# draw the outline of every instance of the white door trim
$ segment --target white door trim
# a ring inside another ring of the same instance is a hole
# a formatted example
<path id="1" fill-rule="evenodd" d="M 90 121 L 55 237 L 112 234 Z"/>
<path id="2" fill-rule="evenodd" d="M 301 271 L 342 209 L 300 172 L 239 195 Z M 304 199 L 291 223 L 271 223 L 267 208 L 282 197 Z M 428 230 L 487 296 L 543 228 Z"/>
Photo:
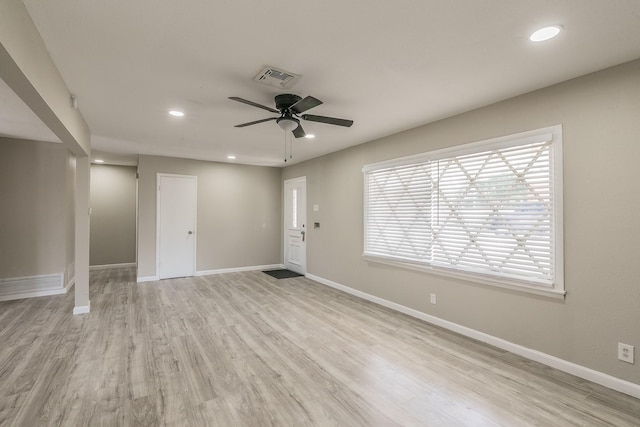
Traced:
<path id="1" fill-rule="evenodd" d="M 303 211 L 304 217 L 299 218 L 303 225 L 305 236 L 303 243 L 304 247 L 302 252 L 303 254 L 300 265 L 301 271 L 295 271 L 301 274 L 306 274 L 307 270 L 307 260 L 306 253 L 307 241 L 306 236 L 308 229 L 305 225 L 307 220 L 306 204 L 307 197 L 306 176 L 289 179 L 284 181 L 283 190 L 283 261 L 285 268 L 291 269 L 288 260 L 289 254 L 288 250 L 289 246 L 288 241 L 289 232 L 288 221 L 288 200 L 287 187 L 292 184 L 301 183 L 304 190 Z"/>
<path id="2" fill-rule="evenodd" d="M 161 202 L 160 195 L 160 181 L 161 177 L 185 178 L 194 180 L 196 187 L 194 217 L 194 227 L 193 250 L 194 255 L 193 259 L 192 276 L 195 276 L 196 269 L 197 249 L 197 176 L 175 174 L 163 173 L 157 173 L 156 182 L 156 276 L 154 277 L 160 278 L 160 215 Z"/>

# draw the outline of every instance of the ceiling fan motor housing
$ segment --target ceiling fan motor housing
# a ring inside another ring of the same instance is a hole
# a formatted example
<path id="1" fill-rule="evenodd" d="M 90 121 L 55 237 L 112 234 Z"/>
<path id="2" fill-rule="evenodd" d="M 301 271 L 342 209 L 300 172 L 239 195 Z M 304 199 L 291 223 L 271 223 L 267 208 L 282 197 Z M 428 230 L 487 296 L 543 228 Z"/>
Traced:
<path id="1" fill-rule="evenodd" d="M 292 106 L 302 99 L 300 96 L 292 94 L 281 94 L 275 96 L 275 102 L 277 111 L 278 109 L 282 113 L 287 110 Z"/>

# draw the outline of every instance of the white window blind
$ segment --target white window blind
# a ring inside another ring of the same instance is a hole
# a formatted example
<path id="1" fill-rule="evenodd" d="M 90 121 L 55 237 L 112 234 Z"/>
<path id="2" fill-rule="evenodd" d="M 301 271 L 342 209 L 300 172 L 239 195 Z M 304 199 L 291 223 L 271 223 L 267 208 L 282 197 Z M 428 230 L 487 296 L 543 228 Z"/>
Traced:
<path id="1" fill-rule="evenodd" d="M 365 248 L 368 254 L 410 261 L 427 262 L 431 257 L 430 242 L 431 231 L 429 222 L 431 213 L 431 172 L 429 163 L 418 163 L 373 171 L 368 174 L 366 181 L 367 189 L 365 193 L 367 197 L 366 222 L 367 228 Z"/>
<path id="2" fill-rule="evenodd" d="M 558 126 L 551 133 L 548 129 L 459 147 L 366 166 L 363 170 L 365 186 L 365 230 L 364 255 L 403 263 L 418 264 L 429 268 L 500 279 L 523 284 L 563 290 L 561 276 L 562 268 L 561 231 L 557 230 L 561 222 L 561 134 Z"/>

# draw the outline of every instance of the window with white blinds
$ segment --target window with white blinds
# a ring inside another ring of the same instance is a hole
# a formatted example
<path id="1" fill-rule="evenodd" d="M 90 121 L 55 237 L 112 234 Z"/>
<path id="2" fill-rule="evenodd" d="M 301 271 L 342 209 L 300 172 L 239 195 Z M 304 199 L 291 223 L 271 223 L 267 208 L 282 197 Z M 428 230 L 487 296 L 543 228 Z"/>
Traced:
<path id="1" fill-rule="evenodd" d="M 562 164 L 561 126 L 540 130 L 369 165 L 363 167 L 365 188 L 364 221 L 364 255 L 375 260 L 418 266 L 434 270 L 474 276 L 511 285 L 538 288 L 563 293 L 562 266 Z"/>

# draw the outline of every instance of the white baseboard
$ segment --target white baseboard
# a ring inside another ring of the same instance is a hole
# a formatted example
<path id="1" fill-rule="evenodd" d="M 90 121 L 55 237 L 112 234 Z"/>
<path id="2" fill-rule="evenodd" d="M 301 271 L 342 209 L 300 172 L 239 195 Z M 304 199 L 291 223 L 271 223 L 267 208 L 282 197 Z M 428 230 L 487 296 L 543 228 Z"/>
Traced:
<path id="1" fill-rule="evenodd" d="M 195 272 L 194 277 L 212 275 L 228 273 L 237 272 L 241 272 L 261 270 L 284 268 L 284 264 L 269 264 L 271 265 L 250 266 L 230 268 L 212 270 L 208 270 L 200 271 Z M 138 283 L 145 282 L 156 281 L 160 280 L 159 276 L 148 276 L 144 277 L 138 277 L 137 280 Z"/>
<path id="2" fill-rule="evenodd" d="M 112 268 L 133 267 L 137 266 L 136 265 L 135 261 L 134 263 L 123 263 L 115 264 L 95 265 L 89 266 L 89 270 L 111 269 Z"/>
<path id="3" fill-rule="evenodd" d="M 270 264 L 272 265 L 251 266 L 231 268 L 219 269 L 215 270 L 197 271 L 194 276 L 201 276 L 221 274 L 227 273 L 238 272 L 254 271 L 274 269 L 280 269 L 284 268 L 284 264 Z"/>
<path id="4" fill-rule="evenodd" d="M 84 306 L 75 306 L 73 310 L 73 315 L 85 314 L 90 313 L 90 301 L 88 301 L 88 305 Z"/>
<path id="5" fill-rule="evenodd" d="M 485 343 L 576 376 L 640 399 L 640 385 L 576 364 L 542 352 L 519 345 L 491 335 L 451 322 L 375 296 L 308 273 L 306 277 L 317 282 L 363 299 L 397 311 L 468 337 Z"/>
<path id="6" fill-rule="evenodd" d="M 48 275 L 29 276 L 21 277 L 0 279 L 0 301 L 3 301 L 53 295 L 65 294 L 67 289 L 63 284 L 63 274 L 50 274 Z"/>
<path id="7" fill-rule="evenodd" d="M 142 277 L 137 277 L 137 281 L 138 283 L 145 282 L 156 281 L 160 280 L 159 276 L 146 276 Z"/>

